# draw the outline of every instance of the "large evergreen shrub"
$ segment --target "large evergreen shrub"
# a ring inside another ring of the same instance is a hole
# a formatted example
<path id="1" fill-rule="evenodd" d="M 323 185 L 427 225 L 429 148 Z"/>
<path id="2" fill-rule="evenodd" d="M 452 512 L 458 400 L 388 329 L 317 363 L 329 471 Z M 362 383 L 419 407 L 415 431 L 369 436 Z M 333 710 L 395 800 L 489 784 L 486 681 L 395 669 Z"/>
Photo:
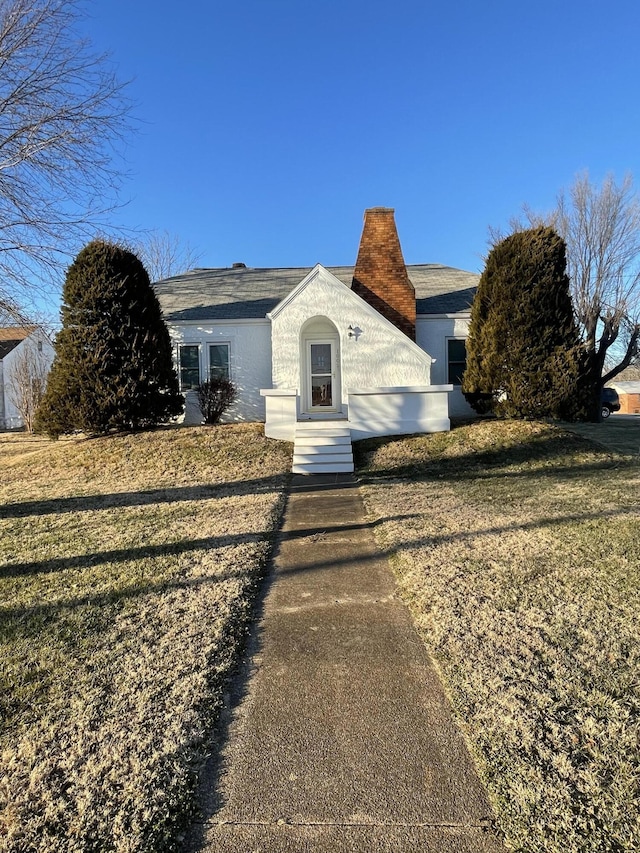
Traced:
<path id="1" fill-rule="evenodd" d="M 539 227 L 514 233 L 497 244 L 489 254 L 472 308 L 467 353 L 467 365 L 463 378 L 462 389 L 469 403 L 481 414 L 491 410 L 502 417 L 551 417 L 573 420 L 584 415 L 583 354 L 574 318 L 566 266 L 565 242 L 550 227 Z"/>
<path id="2" fill-rule="evenodd" d="M 53 436 L 78 430 L 93 433 L 141 428 L 163 422 L 180 413 L 183 403 L 172 361 L 170 338 L 145 268 L 133 253 L 118 245 L 97 239 L 82 250 L 68 271 L 63 291 L 62 328 L 56 340 L 56 353 L 50 374 L 46 393 L 36 420 L 36 428 Z"/>

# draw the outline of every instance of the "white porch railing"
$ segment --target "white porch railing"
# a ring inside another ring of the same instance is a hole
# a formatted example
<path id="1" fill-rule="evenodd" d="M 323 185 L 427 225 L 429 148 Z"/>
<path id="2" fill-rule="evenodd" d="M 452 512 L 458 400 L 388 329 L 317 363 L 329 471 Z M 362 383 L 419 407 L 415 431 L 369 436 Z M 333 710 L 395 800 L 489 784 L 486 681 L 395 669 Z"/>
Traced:
<path id="1" fill-rule="evenodd" d="M 452 385 L 416 386 L 388 388 L 354 389 L 348 393 L 347 422 L 354 440 L 377 436 L 448 431 L 451 427 L 448 412 L 448 396 L 453 389 Z M 300 418 L 298 393 L 296 389 L 263 389 L 260 393 L 265 399 L 265 434 L 269 437 L 290 441 L 294 441 L 296 424 Z"/>

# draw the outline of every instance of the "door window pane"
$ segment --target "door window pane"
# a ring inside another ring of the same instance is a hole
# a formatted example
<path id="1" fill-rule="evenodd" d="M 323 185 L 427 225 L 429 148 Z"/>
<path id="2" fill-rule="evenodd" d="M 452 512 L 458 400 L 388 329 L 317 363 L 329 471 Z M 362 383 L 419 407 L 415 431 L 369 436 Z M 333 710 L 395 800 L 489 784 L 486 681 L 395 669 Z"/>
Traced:
<path id="1" fill-rule="evenodd" d="M 331 344 L 311 344 L 311 374 L 331 373 Z"/>
<path id="2" fill-rule="evenodd" d="M 209 346 L 209 379 L 219 378 L 230 379 L 229 360 L 229 344 L 213 344 Z"/>
<path id="3" fill-rule="evenodd" d="M 199 355 L 199 345 L 180 345 L 179 350 L 180 374 L 180 384 L 182 390 L 188 390 L 196 387 L 200 382 Z"/>
<path id="4" fill-rule="evenodd" d="M 312 379 L 312 406 L 332 406 L 332 385 L 330 376 L 319 376 Z"/>

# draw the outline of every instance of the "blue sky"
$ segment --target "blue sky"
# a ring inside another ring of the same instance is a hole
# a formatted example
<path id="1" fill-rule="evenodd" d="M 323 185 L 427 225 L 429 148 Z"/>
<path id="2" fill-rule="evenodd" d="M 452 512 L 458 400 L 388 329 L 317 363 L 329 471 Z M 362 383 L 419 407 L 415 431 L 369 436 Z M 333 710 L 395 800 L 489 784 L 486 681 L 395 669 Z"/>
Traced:
<path id="1" fill-rule="evenodd" d="M 640 75 L 640 4 L 626 0 L 607 4 L 585 0 L 539 0 L 534 4 L 502 0 L 435 2 L 359 0 L 219 0 L 178 3 L 165 0 L 112 0 L 84 4 L 90 16 L 84 26 L 96 48 L 110 51 L 120 77 L 129 79 L 138 129 L 126 148 L 129 175 L 115 223 L 133 228 L 169 230 L 201 252 L 200 265 L 296 266 L 354 264 L 365 207 L 394 206 L 406 263 L 438 263 L 481 271 L 489 225 L 504 228 L 525 202 L 538 211 L 552 208 L 557 191 L 586 168 L 598 182 L 609 170 L 620 178 L 629 171 L 640 181 L 639 113 Z"/>

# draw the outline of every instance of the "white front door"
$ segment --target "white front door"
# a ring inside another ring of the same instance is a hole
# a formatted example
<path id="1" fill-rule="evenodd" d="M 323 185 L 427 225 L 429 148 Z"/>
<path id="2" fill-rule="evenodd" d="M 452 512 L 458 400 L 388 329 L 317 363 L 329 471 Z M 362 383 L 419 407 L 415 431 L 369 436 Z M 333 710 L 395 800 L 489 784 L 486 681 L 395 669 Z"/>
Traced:
<path id="1" fill-rule="evenodd" d="M 336 362 L 337 344 L 335 340 L 326 339 L 320 340 L 307 341 L 307 367 L 307 412 L 325 412 L 336 411 L 339 401 L 339 384 L 336 373 Z"/>

